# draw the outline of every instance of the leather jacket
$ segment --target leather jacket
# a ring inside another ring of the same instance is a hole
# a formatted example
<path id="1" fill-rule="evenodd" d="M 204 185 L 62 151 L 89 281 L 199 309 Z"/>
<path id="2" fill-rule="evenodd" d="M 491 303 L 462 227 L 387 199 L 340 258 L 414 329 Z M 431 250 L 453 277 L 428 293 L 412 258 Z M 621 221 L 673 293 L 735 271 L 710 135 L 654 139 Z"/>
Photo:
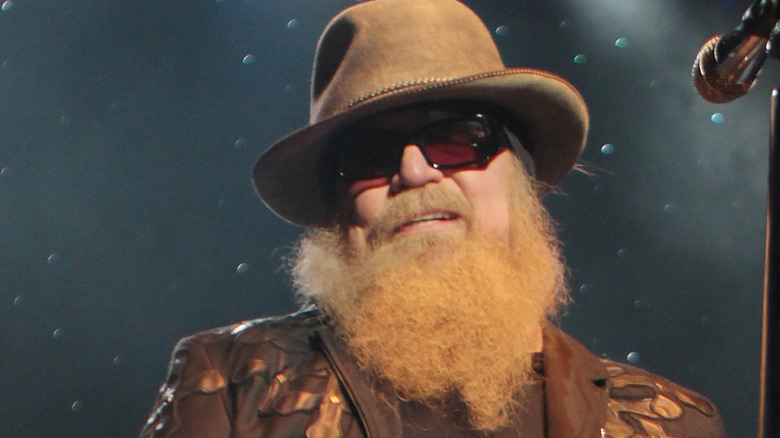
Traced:
<path id="1" fill-rule="evenodd" d="M 222 438 L 307 437 L 312 438 L 363 437 L 378 438 L 419 436 L 454 437 L 485 436 L 451 424 L 440 418 L 428 423 L 430 428 L 415 431 L 404 423 L 398 409 L 400 401 L 377 396 L 368 375 L 357 367 L 344 345 L 315 309 L 284 316 L 255 320 L 204 332 L 181 340 L 173 352 L 167 379 L 160 389 L 156 405 L 141 433 L 143 438 Z M 550 325 L 543 329 L 544 434 L 551 438 L 697 437 L 702 438 L 726 437 L 720 417 L 713 405 L 703 397 L 655 375 L 634 367 L 598 358 L 560 330 Z M 516 436 L 511 429 L 491 435 L 497 437 Z M 425 415 L 438 416 L 430 409 Z"/>

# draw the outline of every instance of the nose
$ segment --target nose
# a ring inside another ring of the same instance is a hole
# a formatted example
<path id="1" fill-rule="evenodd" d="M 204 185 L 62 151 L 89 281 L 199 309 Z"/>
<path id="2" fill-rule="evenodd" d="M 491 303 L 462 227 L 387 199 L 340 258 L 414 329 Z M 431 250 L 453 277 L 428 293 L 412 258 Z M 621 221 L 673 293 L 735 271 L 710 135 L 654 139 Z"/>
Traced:
<path id="1" fill-rule="evenodd" d="M 444 175 L 441 171 L 429 165 L 422 152 L 416 144 L 408 144 L 404 149 L 399 169 L 397 173 L 391 178 L 391 186 L 394 192 L 399 192 L 405 189 L 415 187 L 420 187 L 428 183 L 441 181 Z"/>

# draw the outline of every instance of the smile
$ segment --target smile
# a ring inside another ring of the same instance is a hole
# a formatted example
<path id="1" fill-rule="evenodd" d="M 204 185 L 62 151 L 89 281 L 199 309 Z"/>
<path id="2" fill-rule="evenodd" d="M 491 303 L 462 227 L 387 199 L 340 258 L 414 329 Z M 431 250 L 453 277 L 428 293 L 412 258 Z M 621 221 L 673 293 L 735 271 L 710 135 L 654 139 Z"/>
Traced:
<path id="1" fill-rule="evenodd" d="M 453 213 L 437 212 L 416 217 L 405 222 L 396 228 L 396 232 L 402 232 L 424 227 L 428 229 L 428 226 L 451 221 L 458 219 L 460 215 Z"/>

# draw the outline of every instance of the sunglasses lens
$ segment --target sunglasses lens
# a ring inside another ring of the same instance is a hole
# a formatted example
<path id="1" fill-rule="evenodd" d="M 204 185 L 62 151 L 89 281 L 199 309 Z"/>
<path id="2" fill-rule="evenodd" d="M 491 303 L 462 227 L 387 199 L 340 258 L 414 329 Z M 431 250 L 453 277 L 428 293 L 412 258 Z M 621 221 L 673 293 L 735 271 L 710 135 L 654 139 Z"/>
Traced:
<path id="1" fill-rule="evenodd" d="M 428 159 L 438 167 L 453 167 L 476 163 L 485 157 L 486 133 L 485 128 L 479 121 L 471 120 L 461 120 L 457 121 L 449 121 L 432 126 L 422 134 L 421 142 Z"/>
<path id="2" fill-rule="evenodd" d="M 393 139 L 392 133 L 382 132 L 365 132 L 353 137 L 342 147 L 339 162 L 341 176 L 350 180 L 368 179 L 391 175 L 397 166 L 399 159 L 399 150 L 395 145 L 398 141 Z"/>

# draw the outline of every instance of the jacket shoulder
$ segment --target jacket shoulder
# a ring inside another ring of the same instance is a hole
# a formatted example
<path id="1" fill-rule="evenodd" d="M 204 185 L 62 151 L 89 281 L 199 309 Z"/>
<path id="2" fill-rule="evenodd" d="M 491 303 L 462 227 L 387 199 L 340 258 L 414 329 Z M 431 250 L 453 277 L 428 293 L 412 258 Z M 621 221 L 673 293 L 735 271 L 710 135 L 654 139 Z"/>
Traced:
<path id="1" fill-rule="evenodd" d="M 607 387 L 609 396 L 607 418 L 603 436 L 610 438 L 636 437 L 721 438 L 726 436 L 719 413 L 713 404 L 704 397 L 664 378 L 636 367 L 607 360 L 601 359 L 607 370 Z"/>
<path id="2" fill-rule="evenodd" d="M 309 350 L 310 338 L 313 332 L 321 326 L 322 322 L 319 312 L 308 310 L 285 315 L 269 317 L 245 321 L 231 325 L 207 330 L 181 339 L 177 344 L 174 351 L 188 348 L 197 343 L 210 352 L 227 352 L 249 346 L 265 346 L 293 353 L 301 353 Z"/>
<path id="3" fill-rule="evenodd" d="M 321 396 L 320 391 L 313 391 L 311 397 L 290 398 L 289 385 L 310 386 L 312 378 L 329 377 L 327 362 L 313 345 L 313 335 L 323 324 L 317 311 L 303 311 L 293 314 L 247 321 L 206 331 L 181 339 L 174 348 L 166 380 L 160 389 L 157 402 L 142 433 L 143 437 L 174 436 L 190 436 L 190 429 L 197 430 L 199 436 L 223 436 L 222 431 L 229 430 L 236 416 L 247 415 L 247 419 L 253 419 L 260 415 L 315 409 Z M 251 412 L 241 412 L 252 405 Z"/>
<path id="4" fill-rule="evenodd" d="M 172 366 L 185 366 L 188 355 L 195 359 L 199 355 L 191 353 L 201 350 L 211 372 L 219 372 L 226 381 L 237 384 L 257 374 L 263 375 L 270 379 L 278 372 L 297 367 L 308 360 L 314 353 L 311 343 L 312 334 L 322 324 L 318 313 L 311 311 L 303 311 L 291 314 L 246 321 L 229 326 L 212 329 L 181 339 L 174 348 Z M 208 386 L 208 378 L 203 377 L 198 380 L 201 390 Z"/>

